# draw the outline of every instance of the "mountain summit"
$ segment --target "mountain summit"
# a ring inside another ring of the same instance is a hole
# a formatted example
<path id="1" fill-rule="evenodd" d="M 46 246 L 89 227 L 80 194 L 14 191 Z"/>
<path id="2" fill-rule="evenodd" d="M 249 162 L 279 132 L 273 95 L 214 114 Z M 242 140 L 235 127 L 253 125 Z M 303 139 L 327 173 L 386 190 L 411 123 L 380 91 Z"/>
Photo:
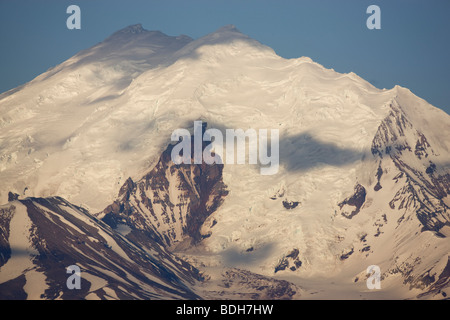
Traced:
<path id="1" fill-rule="evenodd" d="M 127 35 L 134 34 L 140 34 L 148 31 L 142 27 L 142 24 L 138 23 L 140 24 L 131 25 L 120 30 L 116 32 L 111 36 L 113 37 L 118 35 L 122 35 L 127 34 Z"/>
<path id="2" fill-rule="evenodd" d="M 268 47 L 228 26 L 197 39 L 184 36 L 170 36 L 135 25 L 116 32 L 104 41 L 83 51 L 17 89 L 0 95 L 0 204 L 0 287 L 17 289 L 18 296 L 67 297 L 58 272 L 66 263 L 81 264 L 92 288 L 80 293 L 80 297 L 190 298 L 302 298 L 444 298 L 449 294 L 450 178 L 450 116 L 400 86 L 381 90 L 353 73 L 343 74 L 326 68 L 306 57 L 285 60 Z M 200 119 L 212 129 L 278 129 L 280 134 L 280 166 L 277 175 L 262 176 L 257 165 L 226 165 L 206 168 L 204 163 L 185 167 L 174 165 L 167 156 L 172 147 L 171 134 L 177 128 L 191 129 L 193 122 Z M 367 267 L 374 265 L 381 269 L 382 290 L 371 291 L 366 287 Z M 48 285 L 27 292 L 27 282 Z M 144 271 L 152 265 L 152 273 Z"/>

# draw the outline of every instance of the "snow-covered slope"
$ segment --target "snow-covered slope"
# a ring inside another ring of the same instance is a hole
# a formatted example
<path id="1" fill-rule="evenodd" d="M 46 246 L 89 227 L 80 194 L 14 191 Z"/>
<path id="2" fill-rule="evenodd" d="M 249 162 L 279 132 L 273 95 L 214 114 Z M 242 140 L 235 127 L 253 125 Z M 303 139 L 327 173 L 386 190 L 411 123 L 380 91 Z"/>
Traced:
<path id="1" fill-rule="evenodd" d="M 0 217 L 2 224 L 2 231 L 0 245 L 0 299 L 164 299 L 199 299 L 197 295 L 188 288 L 201 279 L 198 271 L 169 253 L 154 241 L 140 242 L 137 247 L 133 238 L 128 238 L 114 231 L 84 210 L 73 205 L 61 198 L 29 198 L 25 200 L 15 200 L 0 208 Z M 67 273 L 67 267 L 75 265 L 80 268 L 81 284 L 79 289 L 70 288 L 65 284 L 71 273 Z"/>
<path id="2" fill-rule="evenodd" d="M 2 154 L 0 171 L 2 175 L 1 200 L 5 202 L 9 191 L 31 196 L 59 195 L 98 211 L 110 202 L 128 176 L 137 177 L 155 162 L 166 145 L 174 128 L 190 126 L 195 119 L 211 119 L 210 125 L 231 128 L 280 128 L 285 139 L 298 134 L 304 134 L 327 120 L 352 128 L 356 119 L 369 136 L 375 132 L 378 123 L 383 117 L 383 102 L 392 96 L 392 92 L 381 93 L 354 75 L 342 75 L 326 69 L 306 58 L 286 60 L 278 56 L 270 49 L 240 33 L 232 26 L 225 27 L 214 33 L 193 41 L 186 37 L 169 37 L 157 32 L 144 31 L 138 26 L 132 26 L 116 33 L 98 45 L 82 52 L 38 77 L 21 88 L 3 94 L 0 101 Z M 341 138 L 331 128 L 320 137 L 332 145 Z M 342 107 L 348 101 L 361 111 Z M 365 122 L 372 123 L 372 133 Z M 345 132 L 356 140 L 352 132 Z M 369 100 L 358 102 L 354 99 Z"/>
<path id="3" fill-rule="evenodd" d="M 174 215 L 174 211 L 153 210 L 156 218 L 151 219 L 152 209 L 134 210 L 132 219 L 125 219 L 131 228 L 148 228 L 163 237 L 172 234 L 166 244 L 205 273 L 212 288 L 232 270 L 245 270 L 251 274 L 290 280 L 307 292 L 316 293 L 313 297 L 385 297 L 408 298 L 431 291 L 426 297 L 442 297 L 448 292 L 450 217 L 450 117 L 404 88 L 378 89 L 353 73 L 343 74 L 327 69 L 308 58 L 284 59 L 267 47 L 241 33 L 231 25 L 196 40 L 185 36 L 170 37 L 158 32 L 145 31 L 137 24 L 117 32 L 103 42 L 82 52 L 23 86 L 0 95 L 0 198 L 5 203 L 9 191 L 19 194 L 18 198 L 60 196 L 77 205 L 105 215 L 114 211 L 114 203 L 138 208 L 141 201 L 158 202 L 160 207 L 183 204 L 182 217 L 188 216 L 194 188 L 184 188 L 173 174 L 174 166 L 160 167 L 160 157 L 170 141 L 173 129 L 192 127 L 193 121 L 201 119 L 212 129 L 278 129 L 280 133 L 280 169 L 276 175 L 262 176 L 257 165 L 225 165 L 220 176 L 228 192 L 217 210 L 210 212 L 199 230 L 201 241 L 189 246 L 176 244 L 184 238 L 182 219 L 161 224 L 164 214 Z M 366 268 L 374 264 L 381 267 L 383 289 L 372 291 L 365 286 Z M 132 200 L 116 196 L 126 185 Z M 151 182 L 161 180 L 166 184 L 163 188 L 154 187 Z M 147 188 L 144 193 L 138 191 L 135 182 Z"/>
<path id="4" fill-rule="evenodd" d="M 140 154 L 132 155 L 133 139 L 141 140 L 146 133 L 144 128 L 139 129 L 137 123 L 141 122 L 145 126 L 149 125 L 150 120 L 146 114 L 139 114 L 141 110 L 129 110 L 129 116 L 123 119 L 119 114 L 109 117 L 117 108 L 117 100 L 134 79 L 146 70 L 156 68 L 170 63 L 172 54 L 192 40 L 187 36 L 170 37 L 161 33 L 143 30 L 139 24 L 117 32 L 103 42 L 80 53 L 36 78 L 22 87 L 12 90 L 1 95 L 0 109 L 1 147 L 0 171 L 2 176 L 2 185 L 0 193 L 1 202 L 5 203 L 9 189 L 22 195 L 34 196 L 62 195 L 78 204 L 85 204 L 100 210 L 112 197 L 119 185 L 130 164 L 136 161 L 141 165 L 150 159 L 141 145 Z M 19 171 L 22 179 L 16 179 Z"/>

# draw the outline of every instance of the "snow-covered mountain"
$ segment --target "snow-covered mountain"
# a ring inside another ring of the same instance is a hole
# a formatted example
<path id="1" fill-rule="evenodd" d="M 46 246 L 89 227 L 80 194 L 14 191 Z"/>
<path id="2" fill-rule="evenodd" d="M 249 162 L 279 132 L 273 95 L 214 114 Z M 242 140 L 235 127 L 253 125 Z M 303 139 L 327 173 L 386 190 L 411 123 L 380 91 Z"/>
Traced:
<path id="1" fill-rule="evenodd" d="M 85 292 L 102 298 L 114 289 L 116 297 L 203 298 L 241 297 L 248 298 L 445 298 L 449 292 L 450 252 L 450 116 L 416 96 L 406 88 L 378 89 L 353 73 L 343 74 L 327 69 L 308 58 L 284 59 L 269 48 L 241 33 L 232 25 L 195 40 L 186 36 L 172 37 L 134 25 L 119 31 L 94 47 L 83 51 L 24 85 L 0 95 L 0 170 L 1 234 L 0 287 L 12 282 L 24 284 L 24 278 L 50 286 L 44 298 L 62 297 L 53 273 L 67 261 L 40 265 L 44 252 L 63 250 L 72 264 L 78 259 L 90 277 L 98 277 L 90 283 L 97 290 Z M 280 133 L 280 168 L 276 175 L 261 175 L 257 165 L 175 165 L 169 160 L 171 132 L 179 128 L 191 129 L 195 120 L 202 120 L 210 129 L 278 129 Z M 52 238 L 48 223 L 75 224 L 65 236 L 62 228 L 58 238 L 85 238 L 90 239 L 89 252 L 81 257 L 79 244 L 61 242 L 45 251 L 41 242 Z M 109 272 L 91 271 L 102 250 L 109 250 L 110 257 L 104 256 L 127 284 L 123 285 Z M 372 264 L 381 268 L 381 290 L 371 290 L 366 287 L 367 269 Z M 26 247 L 26 260 L 11 246 L 18 236 Z M 13 275 L 6 271 L 15 259 L 24 259 Z M 158 264 L 157 272 L 142 276 L 149 263 Z M 136 279 L 145 283 L 141 290 L 135 290 Z M 112 248 L 100 249 L 99 243 L 106 243 Z M 31 228 L 24 238 L 20 231 Z"/>
<path id="2" fill-rule="evenodd" d="M 202 280 L 197 270 L 169 253 L 149 237 L 142 239 L 138 237 L 124 238 L 128 231 L 114 232 L 107 226 L 81 208 L 74 206 L 61 198 L 28 198 L 24 200 L 15 200 L 0 209 L 2 232 L 0 240 L 0 261 L 1 265 L 0 278 L 0 295 L 2 299 L 161 299 L 196 299 L 200 298 L 190 288 L 195 281 Z M 66 282 L 70 275 L 66 270 L 71 265 L 77 265 L 81 270 L 81 284 L 79 290 L 67 288 Z"/>

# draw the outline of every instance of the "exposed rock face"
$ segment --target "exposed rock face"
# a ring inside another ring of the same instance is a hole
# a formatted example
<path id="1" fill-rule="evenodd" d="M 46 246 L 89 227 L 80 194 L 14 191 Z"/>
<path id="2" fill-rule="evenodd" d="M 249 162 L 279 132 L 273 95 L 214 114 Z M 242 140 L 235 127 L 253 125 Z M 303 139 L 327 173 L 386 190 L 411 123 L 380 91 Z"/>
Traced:
<path id="1" fill-rule="evenodd" d="M 340 256 L 340 260 L 342 261 L 347 259 L 354 253 L 354 249 L 352 248 L 351 247 L 350 251 L 344 253 Z"/>
<path id="2" fill-rule="evenodd" d="M 162 155 L 154 168 L 138 181 L 134 182 L 129 178 L 120 190 L 118 199 L 104 210 L 105 215 L 102 219 L 112 227 L 116 227 L 118 222 L 127 224 L 134 229 L 144 231 L 157 236 L 162 244 L 170 246 L 185 240 L 195 243 L 201 240 L 203 236 L 200 232 L 201 227 L 207 217 L 211 214 L 220 206 L 228 192 L 222 180 L 223 164 L 217 164 L 209 165 L 205 163 L 199 164 L 187 164 L 175 165 L 170 158 L 173 145 L 169 145 Z"/>
<path id="3" fill-rule="evenodd" d="M 286 256 L 282 258 L 276 266 L 274 272 L 275 273 L 285 270 L 288 268 L 292 271 L 295 271 L 302 266 L 302 262 L 299 258 L 299 249 L 295 248 L 293 250 L 289 252 Z"/>
<path id="4" fill-rule="evenodd" d="M 177 299 L 181 298 L 192 299 L 200 298 L 187 287 L 202 279 L 196 269 L 172 255 L 157 243 L 147 238 L 137 246 L 134 237 L 129 241 L 83 209 L 73 205 L 61 198 L 28 198 L 24 200 L 15 201 L 0 209 L 0 299 Z M 70 265 L 77 265 L 81 270 L 81 288 L 71 290 L 65 283 L 70 275 L 66 271 Z M 16 240 L 22 236 L 23 240 L 19 244 Z"/>
<path id="5" fill-rule="evenodd" d="M 15 208 L 13 205 L 5 208 L 0 208 L 0 266 L 4 265 L 7 260 L 11 257 L 11 250 L 9 245 L 10 229 L 10 222 L 13 215 L 14 215 Z"/>
<path id="6" fill-rule="evenodd" d="M 292 209 L 296 208 L 299 204 L 299 202 L 297 201 L 290 201 L 284 200 L 282 203 L 285 209 Z"/>
<path id="7" fill-rule="evenodd" d="M 225 271 L 223 275 L 223 281 L 224 291 L 229 291 L 233 292 L 237 299 L 255 299 L 270 300 L 274 299 L 281 300 L 286 300 L 300 297 L 300 288 L 289 282 L 284 280 L 279 280 L 253 273 L 249 271 L 234 268 Z"/>
<path id="8" fill-rule="evenodd" d="M 450 283 L 450 257 L 449 255 L 447 263 L 444 269 L 438 276 L 438 278 L 436 282 L 431 286 L 430 291 L 430 292 L 435 293 L 440 293 L 442 289 L 446 288 Z M 443 298 L 447 297 L 445 293 L 443 293 Z"/>
<path id="9" fill-rule="evenodd" d="M 374 187 L 375 192 L 376 191 L 379 191 L 382 187 L 380 183 L 381 178 L 383 174 L 383 169 L 381 167 L 381 161 L 377 170 L 376 176 L 377 178 L 377 183 Z"/>
<path id="10" fill-rule="evenodd" d="M 432 296 L 439 297 L 441 290 L 447 287 L 449 279 L 448 264 L 448 255 L 432 250 L 424 254 L 424 248 L 435 242 L 434 248 L 444 244 L 449 234 L 450 218 L 449 198 L 450 190 L 448 166 L 445 158 L 434 151 L 439 149 L 437 138 L 431 131 L 420 132 L 416 123 L 417 119 L 406 113 L 398 102 L 394 101 L 389 105 L 390 111 L 380 124 L 372 142 L 371 151 L 374 158 L 372 177 L 366 189 L 361 186 L 355 186 L 355 193 L 339 204 L 342 216 L 350 219 L 360 212 L 361 219 L 372 219 L 372 228 L 366 228 L 359 235 L 360 244 L 356 240 L 340 253 L 340 261 L 346 261 L 359 259 L 364 260 L 376 251 L 385 250 L 391 252 L 392 260 L 384 265 L 382 279 L 396 275 L 401 275 L 403 284 L 410 289 L 418 289 L 425 293 L 417 297 L 426 298 Z M 389 241 L 380 246 L 379 238 Z M 375 201 L 377 205 L 370 207 Z"/>
<path id="11" fill-rule="evenodd" d="M 408 119 L 400 106 L 392 104 L 390 113 L 379 126 L 378 131 L 372 143 L 372 154 L 380 160 L 380 166 L 377 173 L 378 182 L 374 189 L 379 190 L 382 171 L 381 165 L 385 161 L 392 161 L 398 171 L 395 182 L 404 181 L 403 185 L 397 192 L 389 204 L 392 209 L 404 210 L 415 213 L 417 217 L 423 225 L 423 230 L 430 230 L 438 232 L 444 225 L 450 225 L 450 207 L 442 200 L 450 194 L 450 174 L 441 169 L 438 165 L 428 159 L 436 155 L 425 134 L 417 130 Z M 422 168 L 416 164 L 422 163 Z"/>
<path id="12" fill-rule="evenodd" d="M 8 202 L 11 202 L 17 200 L 19 197 L 19 195 L 15 193 L 9 192 L 8 195 Z"/>
<path id="13" fill-rule="evenodd" d="M 341 215 L 349 219 L 350 219 L 359 213 L 366 199 L 366 192 L 365 188 L 361 185 L 357 183 L 354 190 L 354 194 L 347 198 L 339 204 L 339 206 L 341 210 Z"/>

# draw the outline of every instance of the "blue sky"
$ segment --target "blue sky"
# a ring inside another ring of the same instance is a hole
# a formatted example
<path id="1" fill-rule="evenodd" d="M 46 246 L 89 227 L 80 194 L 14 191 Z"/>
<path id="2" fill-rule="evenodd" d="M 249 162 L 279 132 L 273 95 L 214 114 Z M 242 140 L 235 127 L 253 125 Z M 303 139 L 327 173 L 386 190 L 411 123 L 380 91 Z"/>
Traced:
<path id="1" fill-rule="evenodd" d="M 80 51 L 100 42 L 114 32 L 131 24 L 141 23 L 145 29 L 161 31 L 169 35 L 185 34 L 197 38 L 214 31 L 227 24 L 233 24 L 242 32 L 271 47 L 280 55 L 286 58 L 306 56 L 323 65 L 339 72 L 354 72 L 379 88 L 391 88 L 397 84 L 409 88 L 417 95 L 450 114 L 450 1 L 446 0 L 284 0 L 133 0 L 124 1 L 107 0 L 0 0 L 0 93 L 27 82 L 48 69 L 62 62 Z M 67 14 L 66 9 L 71 3 L 81 7 L 81 30 L 68 30 L 66 26 Z M 366 10 L 371 3 L 381 7 L 381 30 L 369 30 L 366 26 L 367 15 Z"/>

